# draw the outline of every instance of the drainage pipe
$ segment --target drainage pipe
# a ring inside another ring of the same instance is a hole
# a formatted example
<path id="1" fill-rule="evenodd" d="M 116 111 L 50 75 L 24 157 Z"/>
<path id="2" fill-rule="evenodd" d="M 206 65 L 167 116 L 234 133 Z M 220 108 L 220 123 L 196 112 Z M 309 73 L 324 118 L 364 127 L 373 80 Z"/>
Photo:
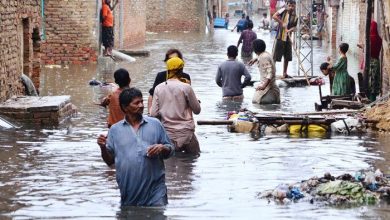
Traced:
<path id="1" fill-rule="evenodd" d="M 42 40 L 46 40 L 45 22 L 44 7 L 45 1 L 43 0 L 41 0 L 41 28 L 42 26 L 41 31 L 42 33 L 41 38 Z"/>

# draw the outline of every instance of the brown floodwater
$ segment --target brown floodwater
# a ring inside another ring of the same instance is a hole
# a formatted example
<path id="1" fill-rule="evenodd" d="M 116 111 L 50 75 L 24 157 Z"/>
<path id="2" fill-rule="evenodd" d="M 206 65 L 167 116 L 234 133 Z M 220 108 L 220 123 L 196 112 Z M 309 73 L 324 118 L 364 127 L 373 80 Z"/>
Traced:
<path id="1" fill-rule="evenodd" d="M 95 105 L 107 91 L 106 87 L 90 87 L 87 82 L 93 78 L 104 81 L 113 81 L 112 74 L 99 71 L 98 66 L 93 64 L 84 66 L 71 65 L 58 68 L 50 66 L 44 68 L 41 77 L 41 95 L 70 95 L 73 103 L 78 107 L 79 115 L 57 127 L 34 128 L 29 126 L 22 129 L 0 131 L 0 214 L 5 218 L 23 219 L 28 218 L 112 219 L 117 218 L 142 219 L 209 219 L 213 218 L 250 219 L 390 219 L 389 206 L 385 204 L 347 208 L 339 208 L 301 202 L 284 205 L 280 205 L 257 198 L 258 193 L 275 187 L 281 183 L 291 183 L 329 172 L 336 176 L 347 172 L 353 174 L 360 169 L 379 168 L 385 173 L 389 173 L 390 155 L 389 135 L 369 134 L 361 136 L 332 135 L 325 138 L 293 138 L 286 134 L 266 135 L 255 141 L 247 134 L 229 133 L 225 126 L 197 126 L 196 131 L 202 150 L 201 157 L 191 158 L 180 155 L 166 160 L 166 180 L 168 188 L 169 204 L 163 208 L 120 208 L 120 197 L 115 178 L 115 171 L 107 167 L 101 158 L 96 139 L 99 134 L 107 132 L 105 125 L 107 110 Z M 163 56 L 169 48 L 178 48 L 184 53 L 185 71 L 191 75 L 193 88 L 201 102 L 202 111 L 195 119 L 223 119 L 228 111 L 243 107 L 256 111 L 265 110 L 290 111 L 314 111 L 314 102 L 319 100 L 318 87 L 281 88 L 281 104 L 268 106 L 252 105 L 251 100 L 254 90 L 253 86 L 244 89 L 245 98 L 242 105 L 221 102 L 221 90 L 214 82 L 218 64 L 226 60 L 226 46 L 237 43 L 238 33 L 219 29 L 213 34 L 187 33 L 175 33 L 149 34 L 144 48 L 150 51 L 151 57 L 138 57 L 134 64 L 118 63 L 118 67 L 127 68 L 131 74 L 132 85 L 142 90 L 145 102 L 156 73 L 164 69 Z M 314 58 L 315 75 L 319 75 L 318 67 L 332 51 L 325 42 L 320 48 L 315 41 Z M 267 50 L 271 51 L 273 39 L 269 32 L 258 31 L 258 37 L 267 41 Z M 357 61 L 350 55 L 349 71 L 356 79 Z M 254 80 L 259 78 L 256 68 L 249 67 Z M 291 76 L 297 67 L 295 60 L 290 66 Z M 329 94 L 328 83 L 323 88 L 323 94 Z M 279 75 L 282 67 L 278 63 L 277 67 Z"/>

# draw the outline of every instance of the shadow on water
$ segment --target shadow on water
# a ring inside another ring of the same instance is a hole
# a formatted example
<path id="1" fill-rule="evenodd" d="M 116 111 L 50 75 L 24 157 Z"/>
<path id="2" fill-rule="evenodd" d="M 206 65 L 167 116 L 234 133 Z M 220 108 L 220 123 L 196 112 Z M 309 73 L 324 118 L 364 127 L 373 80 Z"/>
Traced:
<path id="1" fill-rule="evenodd" d="M 383 135 L 306 137 L 295 138 L 286 134 L 265 136 L 256 141 L 252 140 L 249 134 L 228 133 L 226 126 L 197 126 L 196 131 L 202 150 L 201 157 L 189 158 L 179 155 L 166 161 L 166 175 L 169 203 L 165 208 L 119 208 L 119 192 L 115 178 L 115 172 L 106 166 L 100 157 L 100 152 L 95 140 L 98 134 L 107 132 L 106 124 L 107 110 L 96 105 L 109 91 L 109 87 L 90 87 L 88 81 L 95 78 L 101 81 L 113 81 L 112 73 L 100 73 L 94 64 L 83 66 L 72 65 L 60 68 L 43 67 L 40 91 L 42 95 L 70 95 L 72 101 L 78 108 L 79 114 L 69 122 L 54 128 L 47 128 L 7 131 L 0 131 L 0 215 L 18 218 L 55 218 L 182 219 L 201 219 L 220 218 L 243 219 L 324 219 L 330 217 L 338 219 L 383 218 L 389 217 L 387 206 L 367 206 L 345 209 L 340 209 L 301 202 L 285 206 L 271 204 L 256 197 L 259 192 L 273 188 L 281 183 L 292 183 L 328 172 L 334 175 L 375 167 L 381 168 L 385 173 L 389 173 L 390 150 L 388 137 Z M 156 73 L 166 68 L 163 62 L 165 52 L 172 47 L 178 48 L 184 53 L 185 71 L 191 75 L 194 91 L 201 101 L 202 111 L 195 119 L 224 119 L 228 111 L 246 108 L 255 111 L 314 111 L 313 103 L 318 100 L 318 87 L 281 88 L 281 105 L 260 106 L 252 104 L 253 87 L 244 88 L 244 100 L 238 103 L 221 101 L 222 91 L 214 82 L 218 65 L 225 60 L 227 46 L 237 44 L 238 33 L 217 29 L 212 36 L 195 33 L 173 33 L 149 34 L 145 49 L 150 50 L 151 57 L 141 57 L 133 64 L 118 63 L 117 67 L 127 68 L 130 72 L 133 86 L 140 88 L 146 99 Z M 329 53 L 325 43 L 323 48 L 316 48 L 315 66 L 319 66 Z M 268 32 L 259 31 L 258 36 L 267 42 L 267 51 L 271 51 L 273 39 Z M 254 80 L 260 78 L 255 67 L 247 67 Z M 354 61 L 351 57 L 350 68 L 354 74 Z M 295 59 L 289 68 L 293 69 L 297 66 Z M 281 66 L 278 62 L 277 68 L 280 75 Z M 325 85 L 323 93 L 329 93 Z"/>

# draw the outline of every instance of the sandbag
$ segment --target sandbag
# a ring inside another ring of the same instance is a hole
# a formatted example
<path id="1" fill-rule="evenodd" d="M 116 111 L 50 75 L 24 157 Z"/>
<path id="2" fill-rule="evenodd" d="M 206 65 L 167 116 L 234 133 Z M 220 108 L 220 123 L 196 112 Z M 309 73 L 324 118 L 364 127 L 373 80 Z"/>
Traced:
<path id="1" fill-rule="evenodd" d="M 348 117 L 348 118 L 334 122 L 331 125 L 331 131 L 337 133 L 350 134 L 348 133 L 360 132 L 364 131 L 365 127 L 359 120 L 351 117 Z"/>

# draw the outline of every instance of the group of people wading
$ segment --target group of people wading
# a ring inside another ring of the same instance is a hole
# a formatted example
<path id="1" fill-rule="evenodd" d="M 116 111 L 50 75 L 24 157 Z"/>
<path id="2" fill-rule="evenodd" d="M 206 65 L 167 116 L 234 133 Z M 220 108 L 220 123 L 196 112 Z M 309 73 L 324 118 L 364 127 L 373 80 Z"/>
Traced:
<path id="1" fill-rule="evenodd" d="M 195 133 L 195 126 L 193 114 L 199 114 L 201 110 L 201 105 L 191 85 L 191 76 L 183 72 L 185 64 L 181 52 L 176 49 L 169 49 L 165 56 L 166 70 L 159 72 L 156 77 L 153 86 L 149 91 L 147 115 L 143 115 L 144 109 L 142 93 L 139 89 L 130 87 L 131 79 L 127 69 L 117 69 L 114 74 L 115 83 L 119 86 L 112 94 L 103 99 L 101 105 L 109 108 L 109 115 L 107 121 L 109 129 L 108 134 L 99 136 L 97 142 L 100 147 L 102 157 L 108 166 L 115 166 L 117 182 L 120 190 L 122 206 L 159 206 L 166 205 L 168 201 L 165 180 L 165 169 L 163 160 L 168 158 L 179 152 L 190 155 L 199 155 L 200 151 L 199 143 Z M 232 45 L 227 48 L 227 55 L 228 59 L 218 66 L 215 81 L 218 86 L 222 87 L 223 100 L 242 102 L 243 98 L 243 88 L 251 83 L 251 77 L 245 65 L 236 59 L 238 55 L 238 46 L 243 43 L 241 56 L 251 56 L 255 53 L 256 57 L 248 62 L 249 65 L 257 65 L 260 73 L 260 83 L 256 86 L 252 101 L 261 104 L 280 104 L 280 92 L 275 82 L 275 61 L 280 61 L 284 57 L 283 76 L 287 78 L 287 66 L 292 57 L 290 34 L 295 28 L 296 23 L 295 8 L 295 1 L 290 0 L 287 4 L 287 8 L 274 13 L 274 18 L 279 24 L 279 28 L 273 54 L 266 52 L 266 44 L 251 30 L 254 23 L 248 22 L 248 29 L 243 31 L 236 46 Z M 330 61 L 320 67 L 324 74 L 331 76 L 332 93 L 338 95 L 351 93 L 350 77 L 346 71 L 348 44 L 340 44 L 339 51 L 341 56 L 338 62 L 333 66 Z M 382 41 L 375 36 L 373 30 L 372 41 L 376 47 Z M 373 58 L 377 57 L 378 50 L 375 46 L 371 51 Z M 372 95 L 377 94 L 376 87 L 372 89 Z M 377 61 L 373 59 L 371 64 L 374 68 Z M 110 53 L 109 43 L 106 52 Z M 375 76 L 372 77 L 374 85 Z M 106 0 L 109 4 L 110 0 Z"/>
<path id="2" fill-rule="evenodd" d="M 200 151 L 199 143 L 195 134 L 195 126 L 193 113 L 199 114 L 201 110 L 200 102 L 192 89 L 190 76 L 183 72 L 184 64 L 181 52 L 175 48 L 167 51 L 165 58 L 166 70 L 158 73 L 153 86 L 149 91 L 148 108 L 148 115 L 143 115 L 144 107 L 142 93 L 139 89 L 130 87 L 131 78 L 127 70 L 119 69 L 114 72 L 115 82 L 119 87 L 108 96 L 103 99 L 101 105 L 109 108 L 107 123 L 109 130 L 107 135 L 100 135 L 97 141 L 100 147 L 102 157 L 108 166 L 116 166 L 116 177 L 121 193 L 121 206 L 131 205 L 140 206 L 158 206 L 167 204 L 167 189 L 165 183 L 165 171 L 163 159 L 167 159 L 177 152 L 182 152 L 189 155 L 198 155 Z"/>
<path id="3" fill-rule="evenodd" d="M 130 87 L 131 79 L 127 70 L 121 68 L 114 72 L 115 83 L 119 86 L 108 96 L 102 100 L 101 105 L 109 109 L 107 123 L 109 130 L 107 135 L 100 135 L 97 141 L 100 147 L 102 157 L 108 166 L 114 166 L 116 170 L 116 178 L 121 194 L 121 205 L 152 206 L 167 205 L 167 189 L 165 183 L 165 170 L 163 161 L 178 152 L 190 155 L 199 155 L 200 151 L 199 143 L 195 134 L 195 126 L 193 114 L 199 114 L 201 110 L 200 102 L 196 96 L 191 84 L 191 76 L 183 72 L 184 64 L 181 52 L 176 49 L 169 49 L 165 55 L 166 70 L 157 74 L 153 86 L 149 91 L 147 115 L 143 115 L 144 107 L 142 93 L 139 89 Z M 242 88 L 250 83 L 251 77 L 244 64 L 236 60 L 239 51 L 236 46 L 228 46 L 228 60 L 221 64 L 218 68 L 216 79 L 217 84 L 222 87 L 224 100 L 243 101 Z M 275 84 L 275 67 L 272 61 L 272 56 L 265 51 L 265 42 L 257 38 L 253 43 L 253 50 L 258 56 L 257 61 L 260 71 L 265 74 L 260 85 L 255 89 L 259 92 L 258 96 L 259 102 L 281 102 L 273 96 L 276 92 L 279 97 L 279 91 Z M 241 82 L 241 75 L 245 75 L 245 81 Z"/>
<path id="4" fill-rule="evenodd" d="M 248 85 L 251 79 L 245 65 L 236 60 L 238 53 L 238 48 L 242 42 L 241 55 L 243 60 L 253 59 L 248 62 L 249 65 L 257 64 L 260 74 L 260 83 L 256 86 L 256 90 L 252 100 L 253 103 L 264 104 L 280 104 L 280 92 L 275 82 L 276 78 L 276 73 L 275 62 L 280 62 L 284 57 L 283 70 L 283 78 L 291 78 L 287 73 L 288 64 L 292 59 L 292 46 L 290 34 L 295 30 L 297 23 L 297 19 L 295 11 L 296 2 L 293 0 L 288 0 L 287 7 L 276 11 L 273 15 L 273 19 L 278 22 L 279 27 L 277 32 L 272 55 L 266 51 L 266 45 L 263 40 L 257 39 L 257 35 L 253 30 L 253 23 L 248 16 L 244 19 L 245 15 L 237 24 L 236 27 L 240 26 L 240 22 L 245 23 L 245 27 L 241 34 L 236 46 L 229 46 L 228 51 L 228 60 L 220 65 L 218 69 L 218 73 L 216 77 L 216 83 L 223 88 L 223 99 L 242 100 L 243 96 L 242 88 Z M 245 76 L 245 81 L 241 84 L 240 80 L 241 76 Z M 256 53 L 256 58 L 252 59 L 252 53 Z"/>
<path id="5" fill-rule="evenodd" d="M 242 42 L 241 55 L 243 60 L 251 60 L 253 51 L 258 57 L 250 61 L 249 65 L 256 63 L 258 64 L 261 81 L 260 85 L 256 87 L 256 91 L 253 97 L 253 103 L 266 104 L 275 104 L 280 103 L 280 99 L 279 90 L 275 84 L 275 62 L 279 62 L 283 59 L 283 67 L 282 78 L 292 78 L 287 73 L 289 63 L 292 59 L 292 52 L 293 52 L 291 35 L 296 29 L 298 18 L 295 11 L 296 5 L 295 0 L 287 0 L 286 5 L 278 10 L 274 7 L 271 11 L 272 19 L 276 21 L 278 26 L 272 52 L 271 59 L 269 54 L 263 49 L 264 42 L 257 40 L 257 34 L 252 30 L 253 24 L 248 16 L 243 16 L 232 31 L 237 27 L 237 30 L 242 32 L 237 44 L 237 49 Z M 340 57 L 334 65 L 330 56 L 325 63 L 321 64 L 320 69 L 324 75 L 329 77 L 331 94 L 337 96 L 354 96 L 356 92 L 355 80 L 348 73 L 347 68 L 348 64 L 347 53 L 350 46 L 346 43 L 341 43 L 338 48 Z M 372 20 L 370 28 L 370 60 L 368 76 L 368 86 L 366 90 L 367 96 L 371 101 L 375 101 L 377 96 L 381 93 L 381 78 L 379 57 L 382 46 L 382 40 L 378 33 L 377 23 Z M 321 33 L 324 26 L 327 15 L 321 4 L 317 9 L 317 21 L 319 37 L 320 42 L 322 40 Z M 224 97 L 228 99 L 231 95 L 235 100 L 241 97 L 239 89 L 233 95 L 231 91 L 224 90 Z M 232 75 L 220 73 L 217 77 L 217 84 L 221 86 L 231 87 L 229 80 L 222 80 L 226 83 L 221 85 L 220 75 Z M 229 60 L 235 60 L 234 50 L 232 47 L 228 53 Z M 223 64 L 220 68 L 222 72 L 228 64 Z M 361 69 L 364 70 L 364 60 L 362 60 Z M 356 45 L 363 50 L 363 44 Z M 244 70 L 241 75 L 246 75 Z M 242 86 L 246 85 L 245 81 Z"/>

